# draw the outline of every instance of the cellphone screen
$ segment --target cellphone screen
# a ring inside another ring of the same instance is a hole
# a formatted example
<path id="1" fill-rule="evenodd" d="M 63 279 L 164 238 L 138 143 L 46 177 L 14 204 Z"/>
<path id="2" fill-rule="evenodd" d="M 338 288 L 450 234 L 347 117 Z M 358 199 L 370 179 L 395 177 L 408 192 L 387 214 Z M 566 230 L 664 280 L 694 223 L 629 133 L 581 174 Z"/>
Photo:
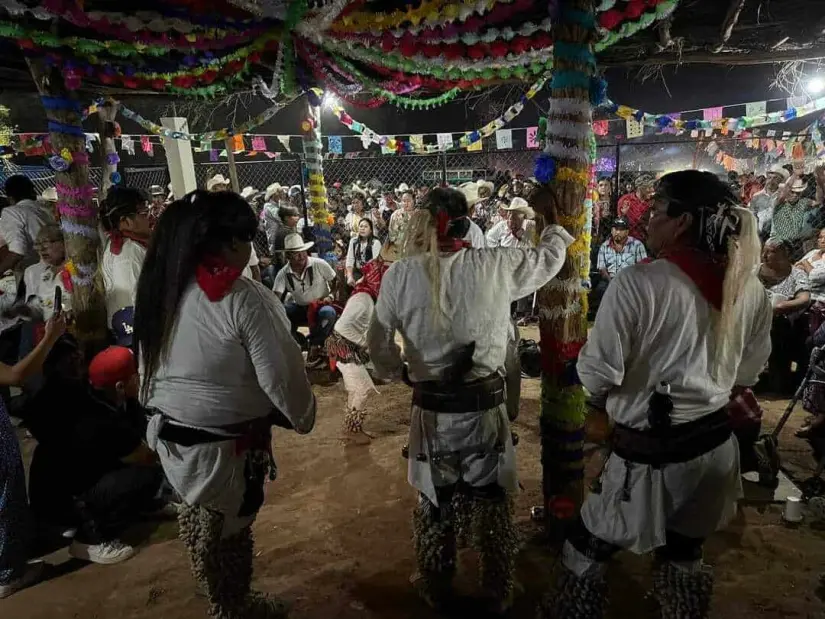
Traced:
<path id="1" fill-rule="evenodd" d="M 59 315 L 62 311 L 62 289 L 58 286 L 55 287 L 54 306 L 54 314 Z"/>

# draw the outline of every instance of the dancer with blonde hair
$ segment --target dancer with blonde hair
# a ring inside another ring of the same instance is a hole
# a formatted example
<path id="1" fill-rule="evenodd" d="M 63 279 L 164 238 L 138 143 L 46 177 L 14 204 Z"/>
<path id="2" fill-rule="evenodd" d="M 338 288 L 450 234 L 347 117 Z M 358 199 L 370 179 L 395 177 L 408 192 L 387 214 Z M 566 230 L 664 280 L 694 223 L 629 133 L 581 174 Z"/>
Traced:
<path id="1" fill-rule="evenodd" d="M 417 569 L 414 582 L 426 603 L 438 607 L 449 595 L 456 564 L 456 523 L 451 504 L 455 494 L 463 492 L 471 503 L 471 542 L 480 555 L 482 587 L 494 612 L 507 611 L 512 601 L 517 540 L 511 513 L 511 496 L 517 489 L 515 457 L 507 411 L 505 381 L 502 375 L 510 332 L 509 309 L 512 300 L 531 294 L 559 272 L 572 239 L 557 223 L 554 201 L 548 190 L 535 194 L 534 206 L 547 222 L 537 248 L 470 249 L 464 239 L 468 225 L 466 199 L 460 191 L 437 188 L 428 193 L 421 208 L 412 214 L 405 235 L 405 258 L 392 265 L 384 277 L 368 338 L 369 352 L 379 377 L 402 371 L 400 351 L 395 341 L 396 330 L 402 336 L 407 365 L 403 370 L 414 389 L 409 445 L 408 480 L 420 495 L 412 518 Z"/>
<path id="2" fill-rule="evenodd" d="M 730 521 L 741 493 L 738 450 L 726 409 L 733 387 L 753 387 L 770 354 L 771 304 L 753 272 L 760 259 L 756 219 L 739 205 L 729 186 L 710 173 L 690 170 L 666 175 L 658 183 L 648 227 L 648 243 L 657 260 L 624 268 L 608 286 L 587 343 L 578 357 L 578 374 L 594 408 L 589 424 L 609 435 L 611 453 L 563 549 L 563 573 L 558 591 L 543 602 L 541 616 L 556 619 L 600 619 L 603 615 L 606 591 L 605 563 L 618 550 L 656 554 L 654 589 L 664 619 L 705 619 L 708 615 L 713 583 L 711 569 L 702 562 L 703 540 Z"/>

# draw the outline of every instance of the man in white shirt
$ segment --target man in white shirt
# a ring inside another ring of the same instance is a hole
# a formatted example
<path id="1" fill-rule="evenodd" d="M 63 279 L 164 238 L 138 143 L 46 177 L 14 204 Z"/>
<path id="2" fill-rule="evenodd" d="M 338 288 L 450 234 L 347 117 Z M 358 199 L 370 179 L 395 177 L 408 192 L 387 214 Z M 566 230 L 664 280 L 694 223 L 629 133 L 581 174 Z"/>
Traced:
<path id="1" fill-rule="evenodd" d="M 5 246 L 0 249 L 0 275 L 9 270 L 13 270 L 17 281 L 21 281 L 25 268 L 40 261 L 33 242 L 43 226 L 54 222 L 53 214 L 37 201 L 35 188 L 31 180 L 21 175 L 16 175 L 7 179 L 5 186 L 5 193 L 11 205 L 3 209 L 0 219 L 0 236 L 5 242 Z"/>
<path id="2" fill-rule="evenodd" d="M 471 210 L 479 203 L 485 199 L 479 196 L 480 183 L 470 182 L 460 186 L 460 190 L 464 195 L 467 201 L 468 209 L 467 217 L 470 225 L 468 231 L 463 240 L 469 242 L 472 248 L 479 249 L 487 247 L 487 243 L 483 232 L 479 226 L 469 217 Z M 484 184 L 485 190 L 488 184 Z"/>
<path id="3" fill-rule="evenodd" d="M 561 582 L 555 594 L 543 602 L 540 617 L 574 619 L 601 619 L 608 585 L 605 579 L 606 561 L 623 548 L 637 554 L 656 552 L 654 594 L 660 605 L 662 619 L 707 619 L 713 583 L 712 570 L 701 561 L 704 540 L 732 519 L 741 493 L 738 447 L 731 433 L 728 406 L 733 388 L 754 386 L 770 354 L 771 304 L 754 273 L 760 259 L 755 217 L 745 209 L 736 207 L 738 200 L 728 185 L 709 172 L 688 170 L 663 176 L 654 196 L 648 228 L 649 249 L 660 259 L 623 268 L 608 287 L 587 342 L 578 357 L 577 373 L 590 398 L 589 428 L 600 428 L 599 443 L 609 438 L 611 453 L 564 544 Z"/>
<path id="4" fill-rule="evenodd" d="M 503 612 L 512 604 L 513 576 L 517 539 L 509 508 L 510 495 L 518 489 L 514 451 L 506 405 L 505 384 L 501 374 L 512 329 L 509 319 L 510 302 L 545 285 L 560 270 L 572 239 L 558 224 L 548 193 L 536 193 L 537 204 L 548 224 L 536 249 L 468 250 L 463 239 L 467 207 L 463 195 L 456 190 L 437 188 L 428 193 L 420 210 L 412 214 L 408 226 L 408 257 L 393 264 L 385 274 L 368 335 L 369 352 L 379 378 L 402 371 L 400 351 L 395 339 L 397 331 L 403 339 L 409 379 L 414 389 L 409 442 L 408 479 L 420 495 L 414 514 L 414 542 L 418 572 L 415 582 L 425 602 L 437 607 L 449 595 L 456 562 L 455 521 L 451 503 L 457 491 L 471 503 L 473 544 L 480 553 L 482 587 L 489 596 L 492 610 Z M 439 253 L 428 253 L 433 233 L 438 237 Z"/>
<path id="5" fill-rule="evenodd" d="M 300 326 L 309 326 L 308 342 L 312 356 L 316 355 L 332 330 L 336 317 L 336 311 L 331 304 L 333 299 L 330 285 L 336 278 L 335 270 L 325 261 L 308 255 L 308 251 L 315 243 L 305 242 L 298 233 L 288 235 L 284 242 L 284 248 L 287 258 L 287 264 L 276 274 L 273 290 L 283 303 L 292 328 L 293 337 L 302 345 L 306 343 L 302 334 L 297 331 Z"/>
<path id="6" fill-rule="evenodd" d="M 535 230 L 534 213 L 524 198 L 514 197 L 509 205 L 503 208 L 507 213 L 507 219 L 496 224 L 488 231 L 486 237 L 488 247 L 505 247 L 528 248 L 535 246 Z"/>

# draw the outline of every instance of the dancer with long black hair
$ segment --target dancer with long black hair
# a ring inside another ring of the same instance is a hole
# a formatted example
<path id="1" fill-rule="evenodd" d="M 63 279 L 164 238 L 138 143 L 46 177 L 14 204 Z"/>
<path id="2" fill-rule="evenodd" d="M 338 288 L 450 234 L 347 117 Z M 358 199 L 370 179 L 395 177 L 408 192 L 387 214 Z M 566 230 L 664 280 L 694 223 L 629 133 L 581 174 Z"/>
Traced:
<path id="1" fill-rule="evenodd" d="M 146 441 L 158 454 L 167 478 L 185 502 L 180 517 L 180 535 L 189 553 L 194 574 L 209 599 L 211 617 L 223 619 L 268 619 L 285 615 L 285 605 L 277 599 L 250 593 L 253 545 L 251 526 L 264 499 L 263 485 L 267 476 L 274 479 L 275 469 L 269 434 L 273 423 L 307 434 L 314 427 L 316 403 L 307 379 L 300 350 L 291 335 L 285 311 L 275 296 L 258 282 L 240 276 L 248 261 L 258 221 L 249 205 L 238 194 L 195 191 L 169 206 L 159 221 L 138 284 L 134 336 L 142 374 L 141 399 L 151 413 Z"/>

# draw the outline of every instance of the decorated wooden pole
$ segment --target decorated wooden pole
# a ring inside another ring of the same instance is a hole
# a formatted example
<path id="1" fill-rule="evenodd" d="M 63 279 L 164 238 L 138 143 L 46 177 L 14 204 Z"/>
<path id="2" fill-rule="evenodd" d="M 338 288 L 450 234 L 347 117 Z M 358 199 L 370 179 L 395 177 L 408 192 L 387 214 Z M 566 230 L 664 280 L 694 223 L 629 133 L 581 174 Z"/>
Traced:
<path id="1" fill-rule="evenodd" d="M 574 363 L 587 335 L 587 292 L 582 283 L 588 274 L 590 243 L 588 215 L 585 205 L 591 165 L 591 95 L 597 98 L 603 82 L 596 77 L 593 50 L 595 26 L 592 0 L 563 0 L 554 38 L 554 69 L 551 85 L 550 107 L 547 122 L 545 150 L 536 163 L 536 179 L 549 185 L 556 196 L 560 222 L 576 240 L 568 249 L 567 259 L 557 278 L 539 291 L 538 299 L 543 373 L 541 387 L 541 456 L 545 515 L 551 520 L 566 520 L 575 516 L 583 497 L 583 457 L 585 398 L 581 385 L 576 385 Z"/>
<path id="2" fill-rule="evenodd" d="M 327 195 L 323 173 L 323 161 L 321 131 L 321 102 L 324 94 L 320 89 L 312 88 L 307 91 L 307 116 L 301 124 L 306 175 L 305 182 L 309 216 L 312 222 L 316 248 L 320 255 L 332 250 L 332 239 L 331 234 L 332 216 L 327 208 Z"/>
<path id="3" fill-rule="evenodd" d="M 102 293 L 93 285 L 97 269 L 100 240 L 98 229 L 98 209 L 93 200 L 95 189 L 89 182 L 89 158 L 86 148 L 86 137 L 81 123 L 84 110 L 73 91 L 80 86 L 80 74 L 69 70 L 63 74 L 38 59 L 27 59 L 28 64 L 46 111 L 52 154 L 49 158 L 50 166 L 54 169 L 61 226 L 64 234 L 67 257 L 67 266 L 72 282 L 72 308 L 75 321 L 74 333 L 82 343 L 89 344 L 105 341 L 106 335 L 106 311 Z"/>

